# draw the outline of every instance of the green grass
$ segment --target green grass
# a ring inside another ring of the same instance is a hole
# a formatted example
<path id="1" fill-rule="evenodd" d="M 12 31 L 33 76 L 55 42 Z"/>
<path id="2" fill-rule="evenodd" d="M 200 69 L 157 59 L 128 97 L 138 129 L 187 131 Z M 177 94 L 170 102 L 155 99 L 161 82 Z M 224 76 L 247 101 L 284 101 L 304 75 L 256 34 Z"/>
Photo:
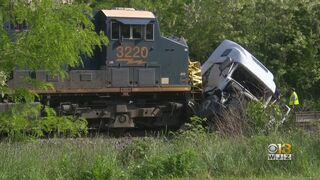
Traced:
<path id="1" fill-rule="evenodd" d="M 28 142 L 0 142 L 0 179 L 271 179 L 286 179 L 290 178 L 297 179 L 308 178 L 315 179 L 320 176 L 320 134 L 309 134 L 301 132 L 292 132 L 267 135 L 257 135 L 250 137 L 225 138 L 212 134 L 207 134 L 196 137 L 192 136 L 188 137 L 177 136 L 169 140 L 165 137 L 157 138 L 140 138 L 128 139 L 124 146 L 118 145 L 121 140 L 117 139 L 103 138 L 81 139 L 61 139 L 39 140 Z M 271 143 L 292 143 L 293 161 L 267 161 L 267 146 Z"/>

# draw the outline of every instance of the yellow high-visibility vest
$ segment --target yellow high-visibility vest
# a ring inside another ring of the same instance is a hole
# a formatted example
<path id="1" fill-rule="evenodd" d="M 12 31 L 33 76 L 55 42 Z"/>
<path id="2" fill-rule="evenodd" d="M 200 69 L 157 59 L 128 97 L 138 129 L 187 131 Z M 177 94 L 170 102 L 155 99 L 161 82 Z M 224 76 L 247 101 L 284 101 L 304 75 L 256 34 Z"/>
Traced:
<path id="1" fill-rule="evenodd" d="M 299 105 L 299 103 L 298 96 L 296 92 L 293 92 L 290 96 L 289 105 Z"/>

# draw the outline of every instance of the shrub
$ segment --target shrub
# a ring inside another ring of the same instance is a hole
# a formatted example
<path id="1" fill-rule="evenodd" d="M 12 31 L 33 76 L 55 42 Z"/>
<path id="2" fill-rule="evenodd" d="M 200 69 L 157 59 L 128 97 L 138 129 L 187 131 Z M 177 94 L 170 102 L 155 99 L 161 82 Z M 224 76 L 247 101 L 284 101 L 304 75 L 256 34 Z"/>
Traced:
<path id="1" fill-rule="evenodd" d="M 104 180 L 108 180 L 112 178 L 113 176 L 113 168 L 110 162 L 108 161 L 110 161 L 109 157 L 98 155 L 94 163 L 93 167 L 90 167 L 92 168 L 88 170 L 83 172 L 82 179 L 87 179 Z"/>
<path id="2" fill-rule="evenodd" d="M 198 167 L 196 161 L 197 158 L 196 153 L 192 150 L 186 150 L 181 152 L 170 154 L 166 154 L 148 157 L 146 157 L 142 162 L 133 164 L 131 168 L 133 176 L 139 179 L 149 179 L 169 177 L 171 178 L 178 177 L 191 177 L 197 173 Z"/>
<path id="3" fill-rule="evenodd" d="M 192 150 L 187 150 L 180 152 L 170 155 L 165 159 L 162 161 L 164 169 L 164 175 L 166 175 L 170 177 L 178 177 L 191 176 L 195 174 L 196 174 L 197 170 L 196 159 L 197 159 L 196 154 L 197 153 Z"/>
<path id="4" fill-rule="evenodd" d="M 267 107 L 262 103 L 264 102 L 251 102 L 248 104 L 247 111 L 247 120 L 250 127 L 249 131 L 252 131 L 248 133 L 251 134 L 267 133 L 277 131 L 279 127 L 283 122 L 282 121 L 284 117 L 284 115 L 281 111 L 279 106 L 277 105 L 268 105 Z"/>
<path id="5" fill-rule="evenodd" d="M 41 118 L 41 105 L 35 104 L 20 104 L 18 103 L 8 112 L 1 113 L 0 120 L 0 133 L 5 136 L 12 140 L 20 140 L 27 139 L 35 137 L 37 138 L 47 136 L 45 135 L 51 134 L 75 137 L 87 133 L 87 121 L 83 119 L 75 119 L 71 117 L 58 117 L 53 109 L 49 108 L 45 108 L 46 116 Z"/>
<path id="6" fill-rule="evenodd" d="M 151 141 L 148 140 L 148 138 L 144 138 L 142 139 L 136 139 L 130 144 L 125 147 L 119 154 L 119 158 L 122 163 L 122 164 L 127 165 L 131 162 L 129 161 L 140 161 L 146 158 L 147 155 L 150 151 L 150 147 Z"/>
<path id="7" fill-rule="evenodd" d="M 199 138 L 203 137 L 207 134 L 208 130 L 208 129 L 204 126 L 206 121 L 205 117 L 204 119 L 197 116 L 194 116 L 190 118 L 190 122 L 184 124 L 184 127 L 175 133 L 171 133 L 175 136 L 175 138 L 185 139 L 193 141 L 198 141 L 199 139 Z"/>

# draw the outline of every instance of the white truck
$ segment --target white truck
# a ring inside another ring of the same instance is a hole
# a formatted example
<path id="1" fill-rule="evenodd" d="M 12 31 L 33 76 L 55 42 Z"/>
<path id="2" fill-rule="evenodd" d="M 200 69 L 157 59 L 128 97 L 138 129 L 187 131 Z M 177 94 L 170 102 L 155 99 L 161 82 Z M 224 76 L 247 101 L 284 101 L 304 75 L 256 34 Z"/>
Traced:
<path id="1" fill-rule="evenodd" d="M 204 99 L 200 106 L 200 115 L 209 118 L 221 114 L 225 110 L 229 109 L 238 110 L 243 110 L 242 106 L 245 106 L 246 102 L 254 100 L 255 101 L 264 101 L 267 105 L 271 100 L 276 90 L 273 74 L 260 62 L 250 53 L 238 44 L 229 40 L 224 40 L 215 50 L 208 59 L 201 67 Z"/>

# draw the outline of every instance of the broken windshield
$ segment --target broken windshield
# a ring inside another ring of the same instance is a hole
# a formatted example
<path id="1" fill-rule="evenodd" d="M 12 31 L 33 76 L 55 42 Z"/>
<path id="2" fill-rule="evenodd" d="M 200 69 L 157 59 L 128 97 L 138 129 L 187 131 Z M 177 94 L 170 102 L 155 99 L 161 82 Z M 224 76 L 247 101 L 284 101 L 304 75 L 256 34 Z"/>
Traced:
<path id="1" fill-rule="evenodd" d="M 245 88 L 257 98 L 259 99 L 263 99 L 265 100 L 272 95 L 272 92 L 260 81 L 249 71 L 242 65 L 240 64 L 238 64 L 238 66 L 233 73 L 231 77 Z"/>

